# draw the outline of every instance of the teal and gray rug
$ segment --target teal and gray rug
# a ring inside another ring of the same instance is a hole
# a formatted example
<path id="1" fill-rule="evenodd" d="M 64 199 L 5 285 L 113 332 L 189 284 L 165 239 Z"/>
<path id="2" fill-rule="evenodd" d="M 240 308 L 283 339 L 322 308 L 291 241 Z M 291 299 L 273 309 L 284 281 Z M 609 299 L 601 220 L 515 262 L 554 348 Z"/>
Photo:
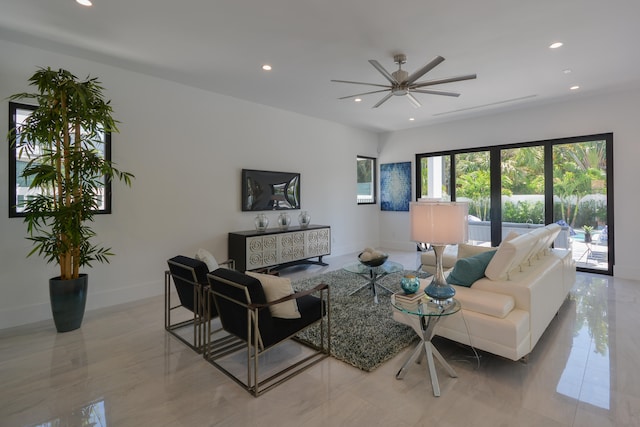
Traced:
<path id="1" fill-rule="evenodd" d="M 331 355 L 364 371 L 372 371 L 418 339 L 416 333 L 409 327 L 393 320 L 389 293 L 383 290 L 378 291 L 379 304 L 374 304 L 372 295 L 369 289 L 365 288 L 350 297 L 349 294 L 363 285 L 367 281 L 355 274 L 340 270 L 293 282 L 294 290 L 302 290 L 310 288 L 322 282 L 330 285 L 331 309 Z M 406 271 L 389 275 L 379 280 L 381 284 L 394 291 L 400 291 L 400 280 L 404 274 L 415 274 L 415 272 Z M 319 328 L 312 327 L 297 336 L 302 340 L 314 344 L 319 342 Z M 424 273 L 419 277 L 426 277 Z"/>

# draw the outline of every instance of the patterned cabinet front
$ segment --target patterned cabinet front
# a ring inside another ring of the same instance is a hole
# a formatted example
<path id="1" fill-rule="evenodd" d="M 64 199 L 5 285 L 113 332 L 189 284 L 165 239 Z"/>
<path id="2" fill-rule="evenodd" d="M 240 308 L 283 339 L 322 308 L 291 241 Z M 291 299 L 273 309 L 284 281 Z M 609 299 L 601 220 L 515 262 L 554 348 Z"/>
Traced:
<path id="1" fill-rule="evenodd" d="M 265 233 L 250 231 L 233 232 L 229 234 L 229 257 L 236 261 L 236 266 L 240 271 L 257 269 L 293 263 L 315 257 L 320 257 L 330 254 L 331 240 L 330 227 L 313 225 L 305 229 L 298 227 L 285 231 L 275 231 L 269 230 Z"/>
<path id="2" fill-rule="evenodd" d="M 311 257 L 331 254 L 330 253 L 330 245 L 331 239 L 330 232 L 330 228 L 325 228 L 323 229 L 305 231 L 305 240 L 306 246 L 305 257 Z"/>
<path id="3" fill-rule="evenodd" d="M 286 263 L 305 258 L 304 248 L 305 250 L 305 232 L 291 232 L 278 235 L 278 263 Z"/>
<path id="4" fill-rule="evenodd" d="M 267 266 L 278 264 L 278 246 L 277 239 L 278 235 L 263 235 L 265 236 L 251 237 L 247 238 L 246 245 L 246 270 L 250 270 Z"/>

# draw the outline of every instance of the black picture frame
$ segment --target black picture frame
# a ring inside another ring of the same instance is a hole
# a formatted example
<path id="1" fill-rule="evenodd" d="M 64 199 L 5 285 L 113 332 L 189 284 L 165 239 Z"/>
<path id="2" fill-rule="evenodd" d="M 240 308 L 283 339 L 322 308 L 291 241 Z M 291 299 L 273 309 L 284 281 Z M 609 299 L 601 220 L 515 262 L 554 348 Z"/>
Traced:
<path id="1" fill-rule="evenodd" d="M 247 169 L 242 169 L 241 179 L 242 187 L 242 196 L 241 211 L 262 211 L 285 210 L 301 209 L 300 192 L 300 173 L 294 172 L 282 172 Z"/>
<path id="2" fill-rule="evenodd" d="M 28 158 L 22 159 L 18 159 L 20 150 L 16 143 L 19 139 L 19 126 L 20 122 L 19 118 L 24 116 L 28 111 L 35 111 L 37 107 L 32 105 L 14 102 L 9 102 L 9 123 L 10 137 L 8 142 L 9 154 L 8 158 L 9 166 L 8 195 L 9 217 L 23 217 L 26 215 L 20 207 L 23 199 L 29 196 L 27 195 L 29 183 L 20 177 L 23 167 L 28 162 Z M 105 179 L 104 184 L 101 202 L 101 209 L 96 210 L 95 214 L 111 214 L 111 200 L 112 192 L 111 181 Z M 111 132 L 105 132 L 103 149 L 105 158 L 110 161 L 111 159 Z"/>

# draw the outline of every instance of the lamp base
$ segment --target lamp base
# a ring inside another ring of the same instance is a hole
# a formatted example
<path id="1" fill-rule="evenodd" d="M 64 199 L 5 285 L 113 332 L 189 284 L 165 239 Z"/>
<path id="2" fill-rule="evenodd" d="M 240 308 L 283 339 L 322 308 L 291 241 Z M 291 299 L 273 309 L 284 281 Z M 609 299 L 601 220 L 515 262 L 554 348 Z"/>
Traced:
<path id="1" fill-rule="evenodd" d="M 455 290 L 448 284 L 442 285 L 435 282 L 435 279 L 426 287 L 424 291 L 427 296 L 433 300 L 436 304 L 440 305 L 444 305 L 451 302 L 451 300 L 455 294 Z"/>
<path id="2" fill-rule="evenodd" d="M 424 290 L 425 294 L 435 302 L 440 305 L 446 305 L 456 293 L 454 288 L 449 284 L 447 283 L 443 273 L 442 262 L 442 256 L 446 245 L 432 245 L 435 253 L 436 265 L 436 271 L 433 280 Z"/>

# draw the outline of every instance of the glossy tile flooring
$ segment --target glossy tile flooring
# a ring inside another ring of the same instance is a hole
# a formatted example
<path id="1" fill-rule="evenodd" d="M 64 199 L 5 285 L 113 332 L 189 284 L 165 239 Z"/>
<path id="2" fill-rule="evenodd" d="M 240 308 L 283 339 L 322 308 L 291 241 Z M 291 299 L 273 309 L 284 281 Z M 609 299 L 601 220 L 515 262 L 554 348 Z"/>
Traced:
<path id="1" fill-rule="evenodd" d="M 50 321 L 0 331 L 0 426 L 448 426 L 599 426 L 640 426 L 640 283 L 603 276 L 579 274 L 577 284 L 526 363 L 508 361 L 482 352 L 478 361 L 470 349 L 439 338 L 435 343 L 460 376 L 452 379 L 438 366 L 442 397 L 434 398 L 424 365 L 414 365 L 402 381 L 394 378 L 408 353 L 409 348 L 370 374 L 330 358 L 256 399 L 163 330 L 163 297 L 158 297 L 86 313 L 82 329 L 58 335 Z M 354 256 L 329 258 L 330 267 L 291 268 L 285 274 L 295 279 L 335 269 L 352 260 Z M 416 254 L 391 252 L 391 258 L 409 267 L 416 265 Z"/>

